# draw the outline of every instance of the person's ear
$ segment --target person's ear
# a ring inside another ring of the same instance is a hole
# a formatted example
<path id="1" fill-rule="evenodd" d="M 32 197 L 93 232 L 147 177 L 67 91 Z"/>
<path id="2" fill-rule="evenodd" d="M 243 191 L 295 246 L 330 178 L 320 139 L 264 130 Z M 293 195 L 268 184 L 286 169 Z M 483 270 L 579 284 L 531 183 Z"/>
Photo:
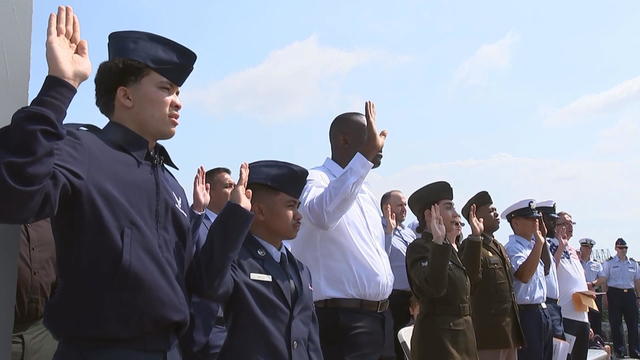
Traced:
<path id="1" fill-rule="evenodd" d="M 255 214 L 256 219 L 260 221 L 264 221 L 266 213 L 264 204 L 258 202 L 254 202 L 251 207 L 251 211 Z"/>
<path id="2" fill-rule="evenodd" d="M 117 88 L 114 101 L 115 104 L 119 104 L 123 107 L 124 107 L 128 109 L 132 108 L 134 106 L 133 95 L 130 89 L 124 86 L 121 86 Z"/>

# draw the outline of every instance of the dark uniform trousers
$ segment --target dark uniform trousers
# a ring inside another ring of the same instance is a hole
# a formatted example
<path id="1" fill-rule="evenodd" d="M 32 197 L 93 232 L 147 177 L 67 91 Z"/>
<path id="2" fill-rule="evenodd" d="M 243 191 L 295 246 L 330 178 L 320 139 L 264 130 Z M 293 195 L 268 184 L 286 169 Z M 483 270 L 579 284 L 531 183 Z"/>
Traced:
<path id="1" fill-rule="evenodd" d="M 224 239 L 208 239 L 201 251 L 213 253 L 215 257 L 213 263 L 216 267 L 203 272 L 196 263 L 191 270 L 197 273 L 198 283 L 214 284 L 205 293 L 208 298 L 221 304 L 224 308 L 227 330 L 227 338 L 218 356 L 219 360 L 261 359 L 268 360 L 322 360 L 322 355 L 318 332 L 318 324 L 313 302 L 313 293 L 310 271 L 287 250 L 289 269 L 296 270 L 287 275 L 281 266 L 250 233 L 244 241 L 229 242 Z M 296 288 L 292 292 L 292 282 Z"/>
<path id="2" fill-rule="evenodd" d="M 481 350 L 516 349 L 524 343 L 517 307 L 513 293 L 513 284 L 510 261 L 504 247 L 498 241 L 487 235 L 482 234 L 482 242 L 468 238 L 462 242 L 460 249 L 461 259 L 468 272 L 471 285 L 472 316 L 478 349 Z M 481 256 L 477 256 L 477 247 L 481 247 Z"/>
<path id="3" fill-rule="evenodd" d="M 561 311 L 561 307 L 558 303 L 558 299 L 547 298 L 545 302 L 547 307 L 548 312 L 551 320 L 551 325 L 553 337 L 560 339 L 565 339 L 563 323 L 563 319 Z"/>
<path id="4" fill-rule="evenodd" d="M 518 350 L 518 360 L 551 360 L 553 351 L 552 329 L 550 316 L 545 304 L 520 304 L 518 305 L 521 324 L 525 338 L 525 345 Z"/>
<path id="5" fill-rule="evenodd" d="M 406 326 L 412 318 L 409 312 L 409 301 L 411 296 L 411 292 L 407 290 L 398 290 L 394 289 L 389 298 L 389 306 L 393 320 L 393 332 L 395 352 L 397 360 L 404 360 L 404 352 L 397 338 L 398 331 Z"/>
<path id="6" fill-rule="evenodd" d="M 599 311 L 589 308 L 588 317 L 591 329 L 593 329 L 594 333 L 601 336 L 604 339 L 606 339 L 602 331 L 602 321 L 603 301 L 603 294 L 596 295 L 596 299 L 595 301 Z"/>
<path id="7" fill-rule="evenodd" d="M 624 317 L 628 333 L 628 341 L 629 355 L 634 356 L 640 354 L 640 350 L 638 346 L 638 309 L 635 289 L 621 289 L 613 287 L 609 287 L 607 291 L 607 297 L 609 309 L 609 318 L 611 327 L 613 346 L 614 351 L 618 354 L 626 354 L 623 338 L 622 317 Z"/>
<path id="8" fill-rule="evenodd" d="M 447 243 L 440 245 L 433 243 L 431 233 L 425 232 L 422 237 L 412 242 L 407 248 L 407 273 L 412 290 L 420 302 L 421 310 L 416 320 L 411 340 L 411 360 L 438 359 L 478 359 L 476 342 L 471 314 L 470 294 L 471 286 L 467 272 L 452 245 Z M 476 256 L 480 257 L 480 246 L 476 246 Z"/>

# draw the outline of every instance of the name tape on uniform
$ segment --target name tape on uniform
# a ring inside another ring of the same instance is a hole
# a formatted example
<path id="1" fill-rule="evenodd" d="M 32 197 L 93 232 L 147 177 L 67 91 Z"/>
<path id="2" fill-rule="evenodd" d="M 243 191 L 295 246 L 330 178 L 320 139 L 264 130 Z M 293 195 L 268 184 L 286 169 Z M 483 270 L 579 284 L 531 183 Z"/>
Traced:
<path id="1" fill-rule="evenodd" d="M 250 273 L 250 279 L 254 280 L 271 282 L 272 281 L 272 277 L 271 275 L 256 273 Z"/>

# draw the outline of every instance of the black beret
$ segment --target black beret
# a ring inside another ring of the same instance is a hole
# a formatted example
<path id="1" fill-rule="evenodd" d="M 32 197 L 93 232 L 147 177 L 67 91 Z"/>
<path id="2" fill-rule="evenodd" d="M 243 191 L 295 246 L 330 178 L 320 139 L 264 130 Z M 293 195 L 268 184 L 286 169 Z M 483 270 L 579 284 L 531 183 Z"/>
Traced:
<path id="1" fill-rule="evenodd" d="M 249 172 L 248 185 L 255 184 L 265 185 L 278 191 L 282 192 L 295 198 L 299 199 L 305 185 L 308 174 L 307 170 L 297 165 L 281 161 L 271 160 L 262 160 L 249 164 Z"/>
<path id="2" fill-rule="evenodd" d="M 143 63 L 178 86 L 182 85 L 192 71 L 197 57 L 194 52 L 182 45 L 169 39 L 163 37 L 152 33 L 137 31 L 118 31 L 110 34 L 108 44 L 109 60 L 120 58 L 132 59 Z"/>
<path id="3" fill-rule="evenodd" d="M 433 205 L 442 200 L 453 200 L 453 191 L 449 183 L 443 181 L 439 181 L 427 185 L 415 191 L 408 199 L 408 205 L 415 216 L 419 219 L 421 219 L 425 210 L 429 208 Z"/>
<path id="4" fill-rule="evenodd" d="M 466 204 L 462 208 L 461 212 L 465 219 L 469 220 L 470 209 L 472 205 L 476 204 L 476 209 L 481 206 L 493 204 L 492 199 L 487 191 L 481 191 L 468 200 Z"/>

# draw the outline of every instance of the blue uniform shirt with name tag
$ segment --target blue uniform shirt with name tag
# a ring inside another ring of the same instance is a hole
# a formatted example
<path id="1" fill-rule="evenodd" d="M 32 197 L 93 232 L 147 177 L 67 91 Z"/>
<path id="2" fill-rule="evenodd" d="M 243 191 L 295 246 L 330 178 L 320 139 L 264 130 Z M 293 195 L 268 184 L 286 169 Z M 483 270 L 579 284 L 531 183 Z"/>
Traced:
<path id="1" fill-rule="evenodd" d="M 639 267 L 637 262 L 629 258 L 622 260 L 617 256 L 615 256 L 604 263 L 602 274 L 598 275 L 607 279 L 607 286 L 623 289 L 630 289 L 634 288 L 634 281 L 640 279 L 640 274 Z"/>

